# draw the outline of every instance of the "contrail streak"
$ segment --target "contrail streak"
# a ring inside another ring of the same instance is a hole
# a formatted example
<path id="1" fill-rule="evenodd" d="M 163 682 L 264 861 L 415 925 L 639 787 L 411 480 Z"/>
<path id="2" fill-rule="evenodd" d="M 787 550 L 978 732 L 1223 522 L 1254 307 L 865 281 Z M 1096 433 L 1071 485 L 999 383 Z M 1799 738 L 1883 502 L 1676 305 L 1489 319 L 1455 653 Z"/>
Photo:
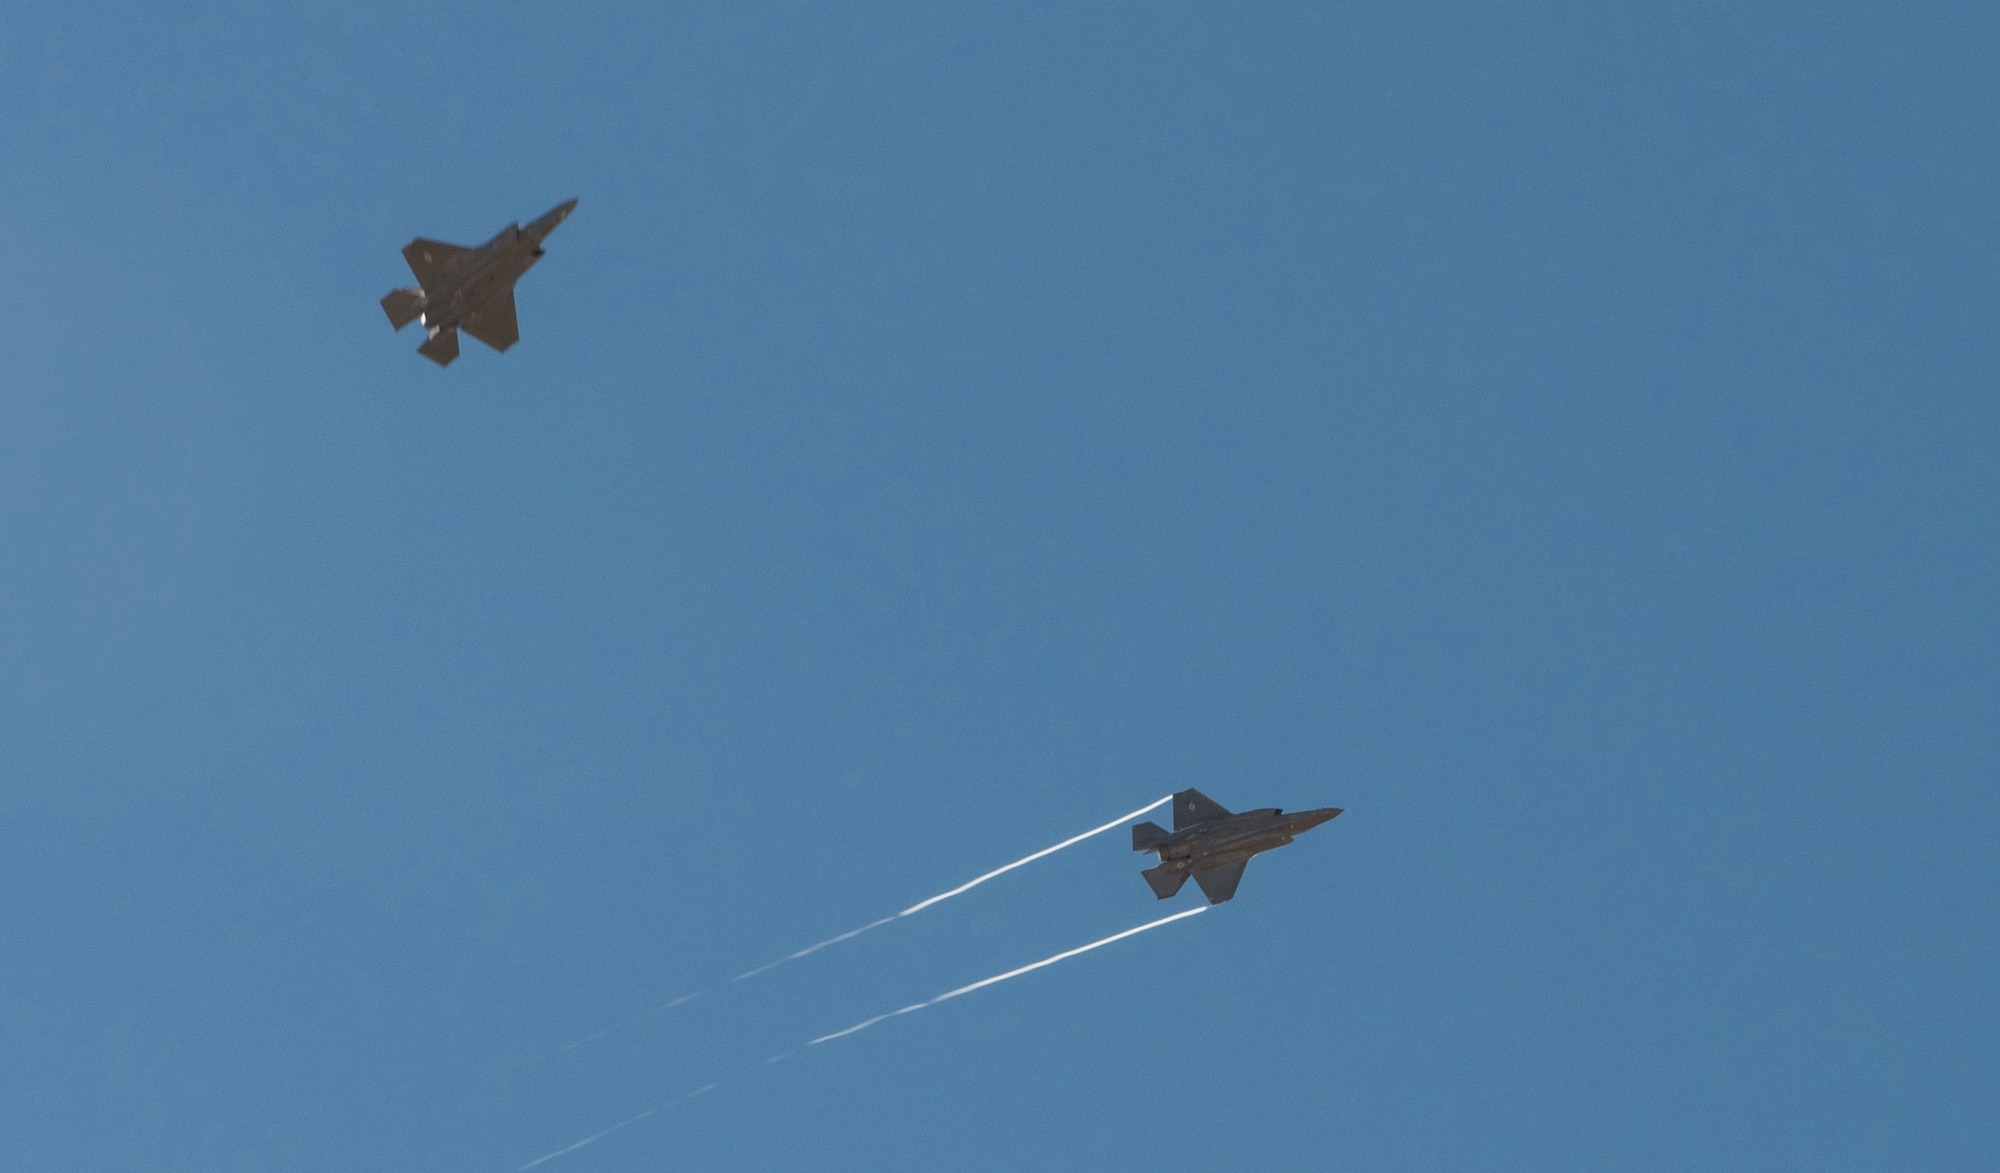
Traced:
<path id="1" fill-rule="evenodd" d="M 769 1066 L 789 1058 L 804 1049 L 857 1033 L 889 1018 L 911 1013 L 1016 977 L 1208 910 L 1209 905 L 1199 905 L 1111 935 L 1052 956 L 946 992 L 926 1001 L 873 1017 L 855 1025 L 814 1039 L 800 1047 L 771 1056 L 757 1066 Z M 704 1085 L 676 1099 L 639 1113 L 602 1130 L 518 1167 L 513 1173 L 524 1173 L 544 1163 L 587 1146 L 612 1133 L 698 1097 L 719 1086 L 720 1080 Z"/>
<path id="2" fill-rule="evenodd" d="M 571 1051 L 609 1035 L 624 1027 L 660 1011 L 690 1002 L 702 996 L 707 991 L 698 991 L 693 993 L 682 995 L 650 1008 L 624 1021 L 602 1029 L 564 1045 L 558 1051 L 565 1052 Z"/>
<path id="3" fill-rule="evenodd" d="M 804 957 L 827 947 L 853 938 L 873 929 L 889 923 L 898 917 L 881 918 L 859 928 L 848 931 L 809 946 L 771 962 L 738 975 L 733 980 L 739 981 L 756 976 L 787 963 Z"/>
<path id="4" fill-rule="evenodd" d="M 1211 906 L 1199 905 L 1054 955 L 1044 959 L 946 992 L 926 1001 L 873 1017 L 855 1025 L 811 1040 L 807 1045 L 813 1046 L 857 1033 L 889 1018 L 914 1012 L 1091 951 L 1127 938 L 1206 911 Z"/>
<path id="5" fill-rule="evenodd" d="M 522 1173 L 546 1162 L 591 1144 L 616 1131 L 691 1100 L 713 1089 L 718 1084 L 710 1083 L 673 1100 L 642 1112 L 571 1144 L 528 1162 L 516 1169 L 514 1173 Z"/>
<path id="6" fill-rule="evenodd" d="M 1009 871 L 1040 859 L 1135 819 L 1172 800 L 1170 794 L 1121 817 L 991 871 L 953 889 L 920 902 L 898 913 L 897 917 L 906 917 L 947 899 L 958 895 Z"/>
<path id="7" fill-rule="evenodd" d="M 1135 819 L 1171 801 L 1170 795 L 1111 821 L 997 868 L 949 890 L 921 901 L 891 916 L 878 919 L 860 927 L 838 935 L 741 974 L 734 979 L 740 981 L 763 973 L 837 943 L 848 940 L 874 929 L 911 915 L 970 890 L 1010 871 L 1041 859 Z"/>
<path id="8" fill-rule="evenodd" d="M 972 889 L 1010 871 L 1041 859 L 1142 816 L 1171 801 L 1171 794 L 1111 821 L 997 868 L 949 890 L 921 901 L 891 916 L 886 916 L 821 941 L 735 976 L 731 981 L 742 981 L 765 973 L 834 945 L 857 937 L 896 920 L 907 917 Z M 659 1011 L 690 1002 L 708 992 L 703 990 L 680 996 L 618 1023 L 564 1045 L 558 1051 L 568 1052 L 600 1039 Z"/>

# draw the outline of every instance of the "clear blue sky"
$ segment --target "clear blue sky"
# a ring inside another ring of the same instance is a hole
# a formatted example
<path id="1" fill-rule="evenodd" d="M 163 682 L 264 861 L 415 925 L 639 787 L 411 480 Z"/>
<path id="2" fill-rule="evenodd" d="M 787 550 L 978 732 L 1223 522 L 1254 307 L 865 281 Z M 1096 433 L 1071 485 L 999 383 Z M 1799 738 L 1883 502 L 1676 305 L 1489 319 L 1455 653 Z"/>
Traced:
<path id="1" fill-rule="evenodd" d="M 233 4 L 16 4 L 0 15 L 0 853 L 0 1167 L 23 1173 L 418 1170 L 498 1173 L 716 1077 L 715 1092 L 545 1166 L 550 1173 L 662 1170 L 1984 1169 L 2000 1161 L 2000 413 L 1997 10 L 1991 4 L 832 6 Z M 1230 806 L 1346 806 L 1348 815 L 1254 864 L 1232 905 L 744 1075 L 776 1050 L 1160 914 L 1117 832 L 853 943 L 566 1053 L 561 1044 L 1192 784 Z M 377 308 L 414 234 L 473 244 L 572 195 L 582 203 L 520 288 L 521 345 L 436 370 Z"/>

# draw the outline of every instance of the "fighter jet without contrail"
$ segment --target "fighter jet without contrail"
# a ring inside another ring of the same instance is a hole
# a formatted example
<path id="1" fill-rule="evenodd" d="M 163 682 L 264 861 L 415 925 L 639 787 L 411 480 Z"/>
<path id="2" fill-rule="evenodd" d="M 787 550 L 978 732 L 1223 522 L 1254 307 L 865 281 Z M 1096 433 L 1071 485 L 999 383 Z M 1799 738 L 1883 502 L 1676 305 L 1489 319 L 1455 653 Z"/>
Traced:
<path id="1" fill-rule="evenodd" d="M 459 328 L 502 353 L 520 338 L 513 292 L 516 281 L 544 254 L 541 243 L 572 211 L 578 201 L 572 197 L 522 228 L 518 223 L 510 225 L 482 246 L 470 248 L 417 237 L 402 251 L 420 287 L 395 289 L 380 301 L 396 331 L 419 318 L 428 331 L 428 340 L 417 349 L 442 367 L 459 357 Z"/>
<path id="2" fill-rule="evenodd" d="M 1156 852 L 1161 864 L 1140 873 L 1160 900 L 1175 896 L 1191 874 L 1212 905 L 1232 899 L 1249 860 L 1255 854 L 1291 843 L 1294 837 L 1343 813 L 1341 808 L 1325 808 L 1289 813 L 1273 807 L 1235 815 L 1194 788 L 1173 794 L 1173 833 L 1149 821 L 1133 826 L 1133 850 Z"/>

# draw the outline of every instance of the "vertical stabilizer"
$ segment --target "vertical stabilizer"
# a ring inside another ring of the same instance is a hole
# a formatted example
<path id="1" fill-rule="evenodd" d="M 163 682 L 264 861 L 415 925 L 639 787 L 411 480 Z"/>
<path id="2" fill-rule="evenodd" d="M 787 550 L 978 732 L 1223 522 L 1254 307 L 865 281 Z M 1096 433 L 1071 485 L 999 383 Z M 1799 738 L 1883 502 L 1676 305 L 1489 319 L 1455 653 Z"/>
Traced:
<path id="1" fill-rule="evenodd" d="M 1229 817 L 1231 812 L 1203 794 L 1199 790 L 1190 788 L 1176 793 L 1173 797 L 1174 830 L 1178 831 L 1194 825 Z"/>
<path id="2" fill-rule="evenodd" d="M 1164 900 L 1176 895 L 1189 877 L 1186 871 L 1170 870 L 1164 866 L 1143 870 L 1141 874 L 1155 893 L 1158 899 Z"/>
<path id="3" fill-rule="evenodd" d="M 425 298 L 421 290 L 413 288 L 400 288 L 392 291 L 381 299 L 381 305 L 395 329 L 399 331 L 420 316 L 424 308 Z"/>

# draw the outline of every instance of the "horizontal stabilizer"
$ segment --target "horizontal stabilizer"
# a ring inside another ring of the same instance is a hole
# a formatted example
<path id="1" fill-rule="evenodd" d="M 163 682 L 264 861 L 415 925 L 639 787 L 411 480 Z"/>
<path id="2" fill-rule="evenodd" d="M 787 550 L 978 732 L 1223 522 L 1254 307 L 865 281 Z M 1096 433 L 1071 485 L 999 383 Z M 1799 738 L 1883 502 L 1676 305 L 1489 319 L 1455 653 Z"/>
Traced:
<path id="1" fill-rule="evenodd" d="M 400 288 L 392 291 L 381 299 L 381 305 L 395 329 L 399 331 L 420 316 L 426 303 L 422 290 L 411 288 Z"/>
<path id="2" fill-rule="evenodd" d="M 419 352 L 442 367 L 447 366 L 459 356 L 460 348 L 458 331 L 455 327 L 441 330 L 434 334 L 418 348 Z"/>
<path id="3" fill-rule="evenodd" d="M 1189 874 L 1183 871 L 1170 870 L 1163 866 L 1143 870 L 1141 874 L 1155 893 L 1157 898 L 1162 900 L 1170 898 L 1178 892 L 1187 880 Z"/>
<path id="4" fill-rule="evenodd" d="M 1169 838 L 1169 834 L 1165 829 L 1148 820 L 1132 827 L 1133 851 L 1152 850 Z"/>

